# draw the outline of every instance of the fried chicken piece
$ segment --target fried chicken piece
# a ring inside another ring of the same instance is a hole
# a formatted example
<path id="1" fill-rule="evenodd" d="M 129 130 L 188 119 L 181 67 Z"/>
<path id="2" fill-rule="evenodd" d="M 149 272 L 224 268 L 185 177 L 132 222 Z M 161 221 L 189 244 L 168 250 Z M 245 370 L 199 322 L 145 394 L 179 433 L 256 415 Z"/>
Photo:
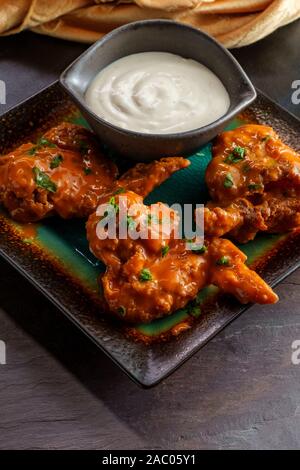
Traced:
<path id="1" fill-rule="evenodd" d="M 300 157 L 297 153 L 282 142 L 272 128 L 260 125 L 246 125 L 231 131 L 225 132 L 218 137 L 213 148 L 213 158 L 206 171 L 206 181 L 212 200 L 217 203 L 227 204 L 239 197 L 253 197 L 253 195 L 262 194 L 270 189 L 278 188 L 288 190 L 300 186 Z"/>
<path id="2" fill-rule="evenodd" d="M 222 236 L 227 234 L 240 242 L 246 242 L 254 238 L 259 231 L 263 231 L 271 233 L 284 232 L 299 227 L 300 215 L 300 156 L 293 150 L 281 142 L 275 132 L 269 127 L 257 125 L 245 125 L 233 131 L 226 132 L 219 136 L 213 148 L 213 158 L 207 169 L 206 180 L 212 200 L 204 210 L 204 224 L 206 236 Z"/>
<path id="3" fill-rule="evenodd" d="M 69 123 L 64 123 L 46 133 L 36 144 L 31 143 L 25 144 L 9 154 L 0 158 L 0 201 L 9 212 L 12 218 L 20 222 L 35 222 L 52 215 L 56 214 L 63 218 L 80 217 L 86 217 L 96 209 L 99 197 L 113 184 L 117 176 L 117 167 L 102 154 L 92 133 L 86 129 Z"/>
<path id="4" fill-rule="evenodd" d="M 105 300 L 111 313 L 131 323 L 141 322 L 146 323 L 170 314 L 176 310 L 185 307 L 190 300 L 194 299 L 200 290 L 207 285 L 214 283 L 224 292 L 232 293 L 243 303 L 253 302 L 264 303 L 273 303 L 277 301 L 277 296 L 265 282 L 245 265 L 246 256 L 228 240 L 214 239 L 206 242 L 206 246 L 198 248 L 198 252 L 191 250 L 186 241 L 178 238 L 179 217 L 177 213 L 160 202 L 149 206 L 144 205 L 142 197 L 128 190 L 107 200 L 100 213 L 95 213 L 90 216 L 87 223 L 87 236 L 91 250 L 107 267 L 106 273 L 101 278 Z M 116 217 L 111 226 L 118 226 L 113 238 L 105 238 L 103 213 L 109 218 L 109 205 Z M 128 237 L 123 239 L 119 235 L 118 229 L 123 220 L 128 227 Z M 140 238 L 131 237 L 135 233 L 141 233 Z"/>
<path id="5" fill-rule="evenodd" d="M 83 156 L 89 153 L 95 153 L 100 150 L 95 136 L 91 131 L 90 131 L 84 127 L 68 123 L 63 123 L 47 131 L 44 137 L 53 144 L 62 149 L 68 150 L 79 151 Z"/>
<path id="6" fill-rule="evenodd" d="M 23 145 L 14 151 L 0 159 L 0 201 L 6 208 L 14 219 L 20 222 L 35 222 L 49 216 L 57 214 L 63 218 L 80 217 L 86 217 L 95 210 L 101 196 L 111 194 L 118 190 L 132 189 L 144 197 L 169 177 L 174 172 L 189 165 L 189 161 L 181 157 L 168 158 L 148 164 L 138 164 L 116 181 L 117 169 L 115 165 L 102 155 L 94 135 L 85 128 L 67 123 L 63 123 L 47 132 L 36 144 L 30 143 Z"/>
<path id="7" fill-rule="evenodd" d="M 144 198 L 171 176 L 174 173 L 181 169 L 185 168 L 191 164 L 187 159 L 180 157 L 169 157 L 148 163 L 139 163 L 122 175 L 117 182 L 117 187 L 132 191 Z"/>
<path id="8" fill-rule="evenodd" d="M 276 196 L 267 193 L 260 204 L 255 205 L 246 199 L 241 198 L 224 208 L 216 206 L 211 201 L 204 210 L 204 222 L 205 232 L 207 236 L 214 236 L 221 237 L 225 234 L 241 243 L 245 243 L 255 238 L 258 232 L 279 233 L 290 231 L 300 226 L 300 198 L 290 197 L 285 198 L 281 195 Z"/>
<path id="9" fill-rule="evenodd" d="M 272 304 L 278 302 L 278 297 L 274 292 L 270 286 L 266 284 L 260 276 L 246 265 L 247 256 L 234 245 L 231 241 L 220 238 L 213 238 L 208 248 L 208 252 L 210 259 L 209 283 L 213 284 L 219 287 L 223 292 L 232 294 L 243 304 L 251 302 L 261 304 Z"/>

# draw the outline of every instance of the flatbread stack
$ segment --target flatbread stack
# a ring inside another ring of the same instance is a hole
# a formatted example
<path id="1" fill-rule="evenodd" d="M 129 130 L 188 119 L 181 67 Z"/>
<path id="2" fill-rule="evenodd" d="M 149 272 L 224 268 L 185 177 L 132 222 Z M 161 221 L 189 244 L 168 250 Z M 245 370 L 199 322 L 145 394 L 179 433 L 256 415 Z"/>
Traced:
<path id="1" fill-rule="evenodd" d="M 278 28 L 291 22 L 300 17 L 300 0 L 130 0 L 0 0 L 0 34 L 5 35 L 17 33 L 25 29 L 29 29 L 39 33 L 66 39 L 88 43 L 92 43 L 113 29 L 121 25 L 138 20 L 163 18 L 174 20 L 197 27 L 213 36 L 229 48 L 241 47 L 255 42 L 271 33 Z"/>

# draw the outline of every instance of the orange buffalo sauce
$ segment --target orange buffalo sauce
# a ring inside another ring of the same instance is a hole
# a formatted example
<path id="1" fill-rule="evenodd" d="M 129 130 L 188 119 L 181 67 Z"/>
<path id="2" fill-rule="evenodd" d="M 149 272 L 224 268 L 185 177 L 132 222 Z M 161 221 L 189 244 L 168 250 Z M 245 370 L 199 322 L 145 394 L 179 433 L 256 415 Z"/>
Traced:
<path id="1" fill-rule="evenodd" d="M 107 188 L 111 186 L 117 177 L 117 167 L 102 155 L 92 133 L 86 129 L 68 123 L 64 123 L 52 129 L 42 137 L 35 144 L 29 143 L 23 145 L 0 160 L 0 201 L 6 208 L 13 219 L 22 222 L 35 222 L 52 215 L 57 214 L 63 218 L 78 217 L 86 217 L 96 209 L 99 198 Z"/>

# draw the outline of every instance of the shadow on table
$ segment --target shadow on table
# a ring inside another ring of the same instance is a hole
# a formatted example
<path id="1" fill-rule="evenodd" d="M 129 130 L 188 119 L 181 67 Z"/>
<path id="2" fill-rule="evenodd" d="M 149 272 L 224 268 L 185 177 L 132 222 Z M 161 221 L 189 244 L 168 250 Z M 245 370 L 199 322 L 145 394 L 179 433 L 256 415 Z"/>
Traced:
<path id="1" fill-rule="evenodd" d="M 191 360 L 172 376 L 156 387 L 148 390 L 142 389 L 134 383 L 83 334 L 46 299 L 18 273 L 5 262 L 1 261 L 0 269 L 1 291 L 1 306 L 26 333 L 30 335 L 53 355 L 70 371 L 76 376 L 78 380 L 122 420 L 135 430 L 139 435 L 147 440 L 162 442 L 165 432 L 171 433 L 173 419 L 176 424 L 177 431 L 173 430 L 173 441 L 180 439 L 180 410 L 184 400 L 192 415 L 193 413 L 193 403 L 197 403 L 197 415 L 201 414 L 201 403 L 199 407 L 199 394 L 208 392 L 202 391 L 203 383 L 208 390 L 210 381 L 214 379 L 215 370 L 218 362 L 212 367 L 205 366 L 197 381 L 193 376 L 199 373 L 199 357 Z M 187 424 L 188 416 L 182 416 L 182 420 Z M 208 411 L 206 402 L 205 414 L 206 415 Z M 188 390 L 189 398 L 185 395 Z M 211 391 L 215 388 L 212 384 Z"/>
<path id="2" fill-rule="evenodd" d="M 267 307 L 272 317 L 266 315 L 264 328 L 261 306 L 256 319 L 255 307 L 249 312 L 229 327 L 171 376 L 155 388 L 145 390 L 137 386 L 109 359 L 47 300 L 12 268 L 3 261 L 0 265 L 0 305 L 26 333 L 30 335 L 53 355 L 99 400 L 113 413 L 136 433 L 138 442 L 144 448 L 180 449 L 197 448 L 256 448 L 258 436 L 269 442 L 270 430 L 277 423 L 280 431 L 282 418 L 291 418 L 294 425 L 295 403 L 285 398 L 286 387 L 290 387 L 291 393 L 298 397 L 298 388 L 293 389 L 294 377 L 293 370 L 283 354 L 282 348 L 272 349 L 272 343 L 278 339 L 276 326 L 282 322 L 280 311 Z M 290 337 L 288 322 L 293 333 L 298 315 L 292 313 L 299 301 L 296 289 L 294 300 L 290 299 L 291 313 L 285 312 L 286 337 Z M 101 428 L 102 422 L 95 409 L 97 427 Z M 268 335 L 271 339 L 270 350 L 267 355 Z M 70 401 L 71 397 L 62 395 L 61 399 Z M 85 413 L 85 403 L 79 413 Z M 270 328 L 269 321 L 273 321 L 274 329 Z M 243 333 L 241 338 L 241 325 L 243 323 Z"/>

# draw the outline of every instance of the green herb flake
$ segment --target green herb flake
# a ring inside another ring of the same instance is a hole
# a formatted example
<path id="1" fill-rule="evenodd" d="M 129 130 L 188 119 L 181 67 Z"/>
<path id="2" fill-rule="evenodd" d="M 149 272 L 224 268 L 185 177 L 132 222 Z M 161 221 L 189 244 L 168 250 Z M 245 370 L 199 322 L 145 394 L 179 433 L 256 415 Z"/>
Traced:
<path id="1" fill-rule="evenodd" d="M 126 308 L 124 306 L 120 306 L 117 311 L 120 316 L 124 317 L 126 314 Z"/>
<path id="2" fill-rule="evenodd" d="M 152 275 L 149 269 L 145 268 L 141 270 L 139 278 L 141 282 L 151 281 L 152 279 Z"/>
<path id="3" fill-rule="evenodd" d="M 148 226 L 149 225 L 151 225 L 153 220 L 154 225 L 155 224 L 160 224 L 161 222 L 156 214 L 148 214 L 147 219 Z"/>
<path id="4" fill-rule="evenodd" d="M 37 144 L 27 151 L 27 154 L 31 156 L 34 156 L 39 149 L 44 146 L 50 147 L 51 148 L 55 148 L 56 146 L 55 144 L 51 142 L 47 139 L 43 137 L 42 137 L 38 139 Z"/>
<path id="5" fill-rule="evenodd" d="M 225 177 L 223 184 L 225 188 L 230 189 L 234 184 L 233 178 L 231 174 L 232 173 L 228 173 Z"/>
<path id="6" fill-rule="evenodd" d="M 109 200 L 108 204 L 113 207 L 116 213 L 119 211 L 119 207 L 118 204 L 117 204 L 114 196 L 112 196 Z"/>
<path id="7" fill-rule="evenodd" d="M 34 175 L 36 184 L 37 186 L 47 190 L 50 192 L 55 193 L 57 189 L 57 185 L 52 181 L 48 175 L 37 167 L 34 167 L 33 170 Z"/>
<path id="8" fill-rule="evenodd" d="M 202 313 L 201 308 L 201 302 L 202 304 L 201 296 L 201 292 L 199 292 L 196 297 L 196 298 L 191 301 L 187 308 L 187 313 L 195 318 L 198 318 L 201 314 Z"/>
<path id="9" fill-rule="evenodd" d="M 50 163 L 50 169 L 54 169 L 60 166 L 60 165 L 63 161 L 63 159 L 62 155 L 58 154 L 59 155 L 54 156 Z"/>
<path id="10" fill-rule="evenodd" d="M 84 170 L 85 175 L 89 175 L 92 174 L 92 169 L 89 167 L 84 167 L 83 172 Z"/>
<path id="11" fill-rule="evenodd" d="M 119 187 L 121 188 L 119 188 L 114 192 L 114 196 L 115 195 L 121 194 L 126 192 L 125 188 Z"/>
<path id="12" fill-rule="evenodd" d="M 248 189 L 251 191 L 255 191 L 258 190 L 263 189 L 263 185 L 260 183 L 251 183 L 248 185 Z"/>
<path id="13" fill-rule="evenodd" d="M 202 295 L 201 291 L 199 292 L 198 293 L 196 297 L 193 301 L 193 305 L 196 305 L 197 306 L 201 304 L 202 302 Z"/>
<path id="14" fill-rule="evenodd" d="M 167 245 L 166 245 L 162 247 L 161 250 L 161 256 L 164 257 L 167 255 L 170 249 L 171 248 Z"/>
<path id="15" fill-rule="evenodd" d="M 38 139 L 37 143 L 37 147 L 40 147 L 38 148 L 45 146 L 52 148 L 56 148 L 56 144 L 55 144 L 44 137 L 40 137 L 42 138 Z"/>
<path id="16" fill-rule="evenodd" d="M 223 256 L 216 261 L 216 265 L 221 266 L 229 266 L 230 264 L 229 258 L 227 256 Z"/>
<path id="17" fill-rule="evenodd" d="M 261 139 L 261 141 L 266 143 L 267 142 L 271 139 L 271 136 L 269 135 L 267 135 Z"/>
<path id="18" fill-rule="evenodd" d="M 191 307 L 188 311 L 189 315 L 194 316 L 192 317 L 197 318 L 201 315 L 202 311 L 201 313 L 201 308 L 198 306 L 191 306 Z"/>
<path id="19" fill-rule="evenodd" d="M 203 254 L 207 252 L 207 247 L 204 245 L 200 246 L 196 244 L 198 243 L 193 243 L 190 245 L 190 249 L 194 252 L 198 254 Z"/>
<path id="20" fill-rule="evenodd" d="M 133 230 L 136 226 L 135 220 L 130 216 L 127 216 L 127 226 L 129 230 Z"/>
<path id="21" fill-rule="evenodd" d="M 233 150 L 233 154 L 237 157 L 239 157 L 243 159 L 245 157 L 246 153 L 246 148 L 238 146 L 235 146 Z"/>
<path id="22" fill-rule="evenodd" d="M 30 148 L 27 152 L 28 155 L 33 156 L 34 156 L 37 150 L 37 146 L 33 146 L 35 147 Z"/>
<path id="23" fill-rule="evenodd" d="M 242 147 L 238 146 L 235 146 L 233 150 L 225 159 L 225 163 L 237 163 L 243 160 L 244 160 L 246 153 L 246 149 Z"/>

